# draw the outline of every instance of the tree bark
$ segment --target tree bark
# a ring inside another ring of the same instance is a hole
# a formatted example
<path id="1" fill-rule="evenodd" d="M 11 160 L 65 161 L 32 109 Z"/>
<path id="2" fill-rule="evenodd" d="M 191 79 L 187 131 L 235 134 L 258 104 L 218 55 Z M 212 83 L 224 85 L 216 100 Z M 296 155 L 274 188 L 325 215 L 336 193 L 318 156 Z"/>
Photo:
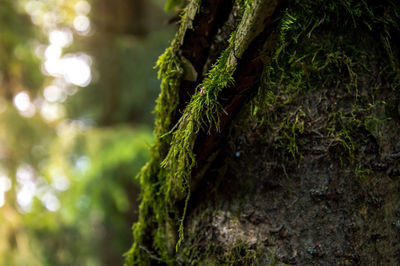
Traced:
<path id="1" fill-rule="evenodd" d="M 171 59 L 168 64 L 160 59 L 162 91 L 157 108 L 156 134 L 158 139 L 152 150 L 153 159 L 142 171 L 143 198 L 139 221 L 135 226 L 133 247 L 127 254 L 127 264 L 266 265 L 281 263 L 300 265 L 365 265 L 395 265 L 400 263 L 400 182 L 399 161 L 400 155 L 399 72 L 399 5 L 389 1 L 273 1 L 261 0 L 228 2 L 222 1 L 190 1 L 175 41 L 163 57 Z"/>

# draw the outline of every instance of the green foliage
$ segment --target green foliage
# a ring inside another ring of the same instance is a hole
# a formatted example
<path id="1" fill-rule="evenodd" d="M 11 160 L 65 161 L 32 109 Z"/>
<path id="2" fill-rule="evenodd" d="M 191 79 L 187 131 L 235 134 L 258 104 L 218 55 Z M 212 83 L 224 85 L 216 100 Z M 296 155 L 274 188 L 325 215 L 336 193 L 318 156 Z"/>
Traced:
<path id="1" fill-rule="evenodd" d="M 97 129 L 86 131 L 84 135 L 78 135 L 72 142 L 66 143 L 61 139 L 54 142 L 50 152 L 50 160 L 44 165 L 42 174 L 50 183 L 55 171 L 59 171 L 67 176 L 71 183 L 71 189 L 59 194 L 62 209 L 58 215 L 58 219 L 54 219 L 54 214 L 45 211 L 43 206 L 38 204 L 33 211 L 25 215 L 24 219 L 26 224 L 34 235 L 34 239 L 40 239 L 41 254 L 43 258 L 43 265 L 60 265 L 83 264 L 87 265 L 91 261 L 95 264 L 101 264 L 104 257 L 96 251 L 101 250 L 105 236 L 108 244 L 108 254 L 121 254 L 131 241 L 131 237 L 125 233 L 130 230 L 130 217 L 135 207 L 136 195 L 131 193 L 139 190 L 138 184 L 132 177 L 149 158 L 148 148 L 152 142 L 151 130 L 144 128 L 133 129 L 124 125 L 117 128 L 101 130 Z M 53 251 L 52 246 L 58 246 L 57 252 Z M 38 213 L 42 213 L 39 220 Z"/>
<path id="2" fill-rule="evenodd" d="M 74 33 L 75 42 L 70 47 L 63 47 L 64 52 L 71 53 L 84 50 L 109 49 L 103 55 L 88 52 L 94 61 L 92 71 L 101 82 L 96 82 L 70 96 L 77 89 L 57 75 L 55 83 L 53 77 L 47 76 L 42 65 L 45 61 L 44 50 L 50 46 L 48 34 L 54 30 L 61 30 L 69 33 L 73 32 L 72 23 L 77 16 L 74 6 L 79 1 L 57 0 L 36 1 L 22 0 L 1 0 L 0 6 L 0 178 L 11 181 L 11 189 L 6 192 L 4 204 L 1 194 L 0 205 L 1 236 L 0 245 L 0 265 L 98 265 L 121 264 L 123 259 L 121 255 L 131 244 L 130 230 L 132 221 L 136 220 L 136 210 L 140 183 L 133 178 L 149 158 L 149 147 L 153 141 L 153 135 L 147 127 L 138 124 L 151 120 L 151 106 L 157 94 L 158 80 L 153 76 L 152 65 L 160 50 L 171 36 L 173 28 L 157 30 L 145 38 L 109 32 L 105 33 L 98 27 L 99 20 L 90 21 L 97 32 L 85 38 Z M 24 194 L 32 198 L 32 204 L 24 210 L 18 198 L 23 186 L 17 173 L 22 166 L 29 168 L 28 192 Z M 32 115 L 26 115 L 15 106 L 14 96 L 21 91 L 26 92 L 35 111 Z M 56 102 L 45 97 L 44 88 L 56 83 L 64 90 L 64 98 Z M 50 122 L 43 118 L 43 106 L 60 107 L 65 116 Z M 153 24 L 159 27 L 164 18 L 161 7 L 158 14 L 151 16 Z M 46 194 L 51 195 L 57 208 L 48 208 L 43 199 Z M 101 119 L 108 113 L 112 118 L 104 128 Z M 113 37 L 92 40 L 103 33 Z M 99 17 L 93 4 L 90 16 Z M 57 180 L 62 180 L 64 188 L 57 188 Z M 116 104 L 115 108 L 107 109 L 110 103 Z M 0 182 L 0 194 L 4 184 Z M 113 77 L 108 81 L 104 76 Z M 110 93 L 118 99 L 110 98 Z"/>

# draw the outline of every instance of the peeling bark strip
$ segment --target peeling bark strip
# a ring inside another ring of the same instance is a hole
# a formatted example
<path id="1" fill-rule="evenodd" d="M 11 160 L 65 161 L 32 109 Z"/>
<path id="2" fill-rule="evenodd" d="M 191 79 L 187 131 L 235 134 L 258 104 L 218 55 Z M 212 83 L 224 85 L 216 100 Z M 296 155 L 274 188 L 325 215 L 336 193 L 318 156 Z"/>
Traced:
<path id="1" fill-rule="evenodd" d="M 233 44 L 233 53 L 235 57 L 240 59 L 252 41 L 268 26 L 267 21 L 268 18 L 272 17 L 279 3 L 284 1 L 272 0 L 252 0 L 249 8 L 247 8 L 244 14 L 237 31 L 235 34 Z"/>
<path id="2" fill-rule="evenodd" d="M 175 125 L 178 121 L 181 114 L 193 95 L 196 88 L 203 78 L 202 71 L 206 62 L 209 51 L 216 34 L 218 30 L 227 19 L 232 9 L 232 0 L 214 0 L 212 1 L 202 1 L 202 5 L 198 8 L 198 14 L 192 22 L 192 28 L 186 32 L 181 46 L 179 52 L 180 57 L 184 71 L 184 75 L 181 82 L 179 90 L 179 104 L 177 108 L 178 112 L 174 120 Z"/>
<path id="3" fill-rule="evenodd" d="M 229 125 L 232 118 L 240 108 L 244 101 L 252 91 L 258 87 L 260 75 L 264 64 L 260 57 L 268 40 L 274 29 L 273 25 L 273 17 L 277 9 L 281 7 L 285 1 L 272 1 L 274 5 L 269 4 L 262 0 L 263 7 L 255 10 L 253 14 L 247 12 L 244 16 L 241 23 L 242 27 L 239 27 L 238 31 L 248 32 L 247 38 L 243 38 L 237 33 L 234 35 L 239 37 L 235 38 L 233 42 L 236 47 L 232 54 L 235 58 L 239 59 L 234 74 L 235 85 L 228 88 L 221 92 L 221 103 L 225 112 L 221 113 L 219 129 L 213 128 L 207 133 L 203 132 L 197 136 L 197 140 L 194 149 L 196 156 L 196 166 L 193 172 L 191 183 L 191 190 L 195 190 L 202 177 L 218 152 L 218 147 L 220 143 L 225 137 L 227 132 L 225 130 Z M 260 14 L 256 15 L 258 11 Z"/>
<path id="4" fill-rule="evenodd" d="M 190 179 L 191 170 L 195 165 L 195 161 L 193 151 L 193 147 L 198 134 L 202 128 L 208 128 L 209 131 L 212 130 L 220 131 L 220 117 L 224 111 L 221 107 L 223 106 L 219 98 L 219 94 L 226 88 L 230 87 L 234 81 L 233 76 L 239 61 L 250 44 L 266 27 L 266 23 L 278 6 L 278 1 L 253 0 L 246 9 L 242 19 L 237 29 L 233 34 L 231 42 L 218 61 L 210 71 L 207 76 L 199 86 L 200 90 L 193 95 L 182 116 L 179 121 L 177 130 L 173 133 L 173 137 L 171 147 L 167 156 L 162 165 L 170 170 L 172 176 L 168 181 L 170 184 L 168 191 L 172 192 L 176 200 L 180 200 L 185 196 L 181 192 L 186 190 Z M 252 54 L 250 61 L 255 59 L 256 54 Z M 260 73 L 254 73 L 253 80 Z M 259 50 L 263 48 L 261 43 L 261 47 L 254 47 Z M 262 68 L 255 68 L 259 72 Z M 186 184 L 178 184 L 182 182 Z M 253 85 L 248 83 L 249 86 Z"/>

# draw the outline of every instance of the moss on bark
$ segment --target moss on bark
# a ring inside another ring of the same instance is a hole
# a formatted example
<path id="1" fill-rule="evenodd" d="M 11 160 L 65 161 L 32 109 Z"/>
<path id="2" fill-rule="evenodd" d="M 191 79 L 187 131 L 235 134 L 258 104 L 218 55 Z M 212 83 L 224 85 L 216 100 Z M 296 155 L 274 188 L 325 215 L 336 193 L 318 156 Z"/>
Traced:
<path id="1" fill-rule="evenodd" d="M 276 258 L 275 253 L 266 247 L 264 239 L 258 239 L 253 243 L 239 237 L 216 246 L 205 248 L 206 243 L 192 238 L 184 239 L 184 231 L 202 235 L 192 227 L 186 230 L 184 226 L 188 210 L 192 216 L 190 222 L 201 221 L 203 216 L 196 212 L 196 205 L 207 201 L 198 199 L 197 183 L 208 182 L 200 179 L 205 174 L 206 180 L 215 169 L 212 159 L 205 163 L 199 159 L 209 156 L 230 165 L 218 156 L 218 149 L 233 151 L 240 158 L 241 151 L 231 147 L 230 143 L 236 139 L 232 134 L 238 126 L 258 133 L 240 132 L 235 134 L 245 137 L 256 137 L 256 143 L 266 143 L 275 156 L 271 164 L 288 178 L 295 168 L 300 168 L 305 157 L 312 155 L 320 147 L 322 153 L 328 153 L 346 169 L 367 180 L 378 170 L 368 148 L 372 139 L 378 143 L 381 161 L 386 156 L 395 156 L 394 147 L 382 133 L 387 122 L 398 119 L 398 99 L 388 103 L 389 95 L 398 94 L 400 81 L 398 40 L 400 7 L 391 1 L 296 1 L 287 1 L 285 10 L 276 9 L 285 1 L 236 1 L 231 12 L 239 12 L 236 18 L 241 20 L 230 33 L 230 40 L 206 75 L 193 78 L 197 85 L 188 103 L 182 103 L 182 79 L 189 68 L 182 66 L 192 63 L 185 61 L 180 52 L 188 31 L 196 31 L 201 26 L 192 27 L 197 13 L 205 2 L 191 0 L 185 9 L 179 30 L 174 40 L 158 62 L 161 91 L 156 108 L 157 119 L 155 132 L 157 139 L 152 148 L 152 159 L 142 170 L 140 176 L 142 187 L 142 202 L 140 208 L 139 222 L 134 225 L 134 244 L 127 254 L 126 265 L 171 264 L 177 263 L 188 264 L 203 263 L 213 261 L 219 264 L 236 265 L 241 259 L 248 264 L 285 261 L 285 257 Z M 262 63 L 264 70 L 249 74 L 246 69 L 257 61 Z M 309 142 L 307 134 L 317 134 L 326 142 L 322 143 Z M 228 131 L 233 116 L 240 108 L 243 102 L 247 102 L 244 109 Z M 218 204 L 207 215 L 217 216 Z M 398 169 L 397 163 L 391 162 L 385 168 Z M 181 115 L 178 111 L 178 106 L 185 106 Z M 202 149 L 203 145 L 211 142 L 209 148 Z M 190 198 L 193 193 L 197 194 L 194 200 Z M 321 100 L 328 95 L 330 100 Z M 221 179 L 226 174 L 217 174 Z"/>

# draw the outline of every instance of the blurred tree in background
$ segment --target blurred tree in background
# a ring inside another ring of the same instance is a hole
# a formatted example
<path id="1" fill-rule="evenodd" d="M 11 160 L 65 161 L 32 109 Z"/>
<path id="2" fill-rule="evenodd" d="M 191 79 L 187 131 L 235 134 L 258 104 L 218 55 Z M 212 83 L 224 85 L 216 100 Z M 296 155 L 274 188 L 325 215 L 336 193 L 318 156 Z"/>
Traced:
<path id="1" fill-rule="evenodd" d="M 118 265 L 123 263 L 122 254 L 129 248 L 131 239 L 130 228 L 137 215 L 138 182 L 133 178 L 148 158 L 148 149 L 153 139 L 151 129 L 153 117 L 151 111 L 160 86 L 152 69 L 157 57 L 167 45 L 175 30 L 173 26 L 166 27 L 166 17 L 163 11 L 163 1 L 125 0 L 112 1 L 100 0 L 83 1 L 73 0 L 0 0 L 0 226 L 0 265 Z"/>

